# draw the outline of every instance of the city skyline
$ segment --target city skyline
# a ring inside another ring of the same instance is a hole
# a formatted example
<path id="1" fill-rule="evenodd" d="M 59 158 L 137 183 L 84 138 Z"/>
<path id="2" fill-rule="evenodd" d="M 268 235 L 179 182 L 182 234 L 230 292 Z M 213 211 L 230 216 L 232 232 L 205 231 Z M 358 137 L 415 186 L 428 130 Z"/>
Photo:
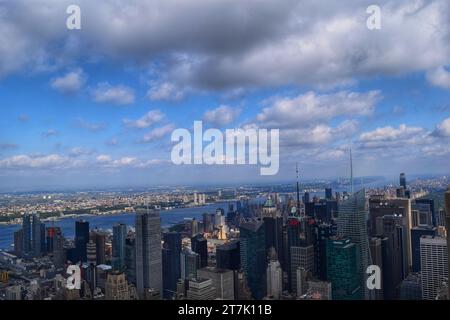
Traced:
<path id="1" fill-rule="evenodd" d="M 192 1 L 181 4 L 177 1 L 103 2 L 77 1 L 82 13 L 81 30 L 66 30 L 68 1 L 41 0 L 31 5 L 22 0 L 1 2 L 0 33 L 5 40 L 0 50 L 0 189 L 89 187 L 102 188 L 124 186 L 189 185 L 223 183 L 271 183 L 292 180 L 295 163 L 299 162 L 301 179 L 349 176 L 348 150 L 352 148 L 355 176 L 377 176 L 396 177 L 400 171 L 410 176 L 418 174 L 447 174 L 450 170 L 450 110 L 447 101 L 450 96 L 450 48 L 448 19 L 450 4 L 445 1 L 378 1 L 381 11 L 381 29 L 369 30 L 366 25 L 368 1 L 349 1 L 342 5 L 329 1 L 287 1 L 282 4 L 269 1 L 255 3 Z M 260 177 L 258 166 L 249 165 L 211 166 L 204 165 L 176 166 L 170 162 L 170 133 L 177 128 L 190 128 L 195 120 L 202 120 L 207 128 L 255 128 L 280 129 L 280 170 L 276 176 Z M 328 10 L 319 10 L 325 4 Z"/>

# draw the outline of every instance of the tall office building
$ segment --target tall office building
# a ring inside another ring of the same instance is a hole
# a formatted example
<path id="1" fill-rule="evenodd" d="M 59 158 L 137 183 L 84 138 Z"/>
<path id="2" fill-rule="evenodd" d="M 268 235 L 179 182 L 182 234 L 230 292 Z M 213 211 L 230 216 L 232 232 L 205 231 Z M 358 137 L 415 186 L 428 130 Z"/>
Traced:
<path id="1" fill-rule="evenodd" d="M 265 232 L 266 250 L 267 254 L 272 247 L 277 251 L 278 260 L 283 268 L 285 266 L 283 242 L 283 217 L 278 216 L 276 217 L 263 217 Z"/>
<path id="2" fill-rule="evenodd" d="M 160 216 L 158 211 L 138 210 L 136 213 L 135 223 L 136 231 L 136 278 L 138 295 L 142 298 L 145 292 L 149 289 L 157 290 L 161 295 L 162 291 L 162 275 L 161 230 Z"/>
<path id="3" fill-rule="evenodd" d="M 380 267 L 381 271 L 381 289 L 374 289 L 374 296 L 375 300 L 382 300 L 383 298 L 383 291 L 384 287 L 383 280 L 383 270 L 384 272 L 383 263 L 383 258 L 382 260 L 383 254 L 382 237 L 372 237 L 369 242 L 369 246 L 372 260 L 372 264 Z"/>
<path id="4" fill-rule="evenodd" d="M 423 236 L 420 239 L 421 269 L 422 297 L 425 300 L 435 300 L 439 289 L 444 281 L 444 280 L 448 279 L 448 254 L 447 241 L 443 237 Z"/>
<path id="5" fill-rule="evenodd" d="M 211 279 L 203 279 L 199 278 L 197 279 L 193 279 L 189 280 L 189 288 L 187 291 L 187 300 L 214 300 L 216 297 L 216 291 L 214 287 L 213 288 L 213 283 Z"/>
<path id="6" fill-rule="evenodd" d="M 235 300 L 235 293 L 234 272 L 231 270 L 223 269 L 212 267 L 208 267 L 201 269 L 199 269 L 197 273 L 199 278 L 204 279 L 212 279 L 212 285 L 216 291 L 215 298 L 223 300 Z"/>
<path id="7" fill-rule="evenodd" d="M 97 258 L 96 251 L 96 244 L 91 240 L 90 239 L 86 246 L 87 256 L 87 261 L 88 265 L 96 265 Z"/>
<path id="8" fill-rule="evenodd" d="M 446 220 L 446 231 L 447 237 L 446 235 L 447 241 L 447 254 L 449 258 L 450 256 L 450 185 L 445 193 L 445 203 L 446 217 L 445 222 Z M 450 297 L 450 282 L 449 280 L 448 287 L 448 297 Z M 448 260 L 448 264 L 447 269 L 450 270 L 450 257 Z"/>
<path id="9" fill-rule="evenodd" d="M 420 254 L 420 238 L 427 235 L 429 236 L 433 236 L 437 234 L 437 232 L 436 228 L 430 227 L 413 227 L 411 231 L 412 249 L 412 272 L 416 273 L 421 271 Z"/>
<path id="10" fill-rule="evenodd" d="M 409 270 L 407 263 L 406 248 L 406 228 L 403 217 L 386 215 L 382 218 L 383 228 L 384 246 L 382 247 L 383 255 L 382 259 L 383 281 L 383 297 L 387 300 L 398 299 L 400 295 L 400 287 L 402 280 L 406 277 Z"/>
<path id="11" fill-rule="evenodd" d="M 105 285 L 105 300 L 130 300 L 130 294 L 127 280 L 124 273 L 118 271 L 114 271 L 107 274 L 107 277 Z"/>
<path id="12" fill-rule="evenodd" d="M 127 226 L 124 224 L 117 224 L 113 226 L 112 254 L 112 259 L 113 269 L 116 270 L 123 271 L 125 267 L 125 245 L 127 234 Z"/>
<path id="13" fill-rule="evenodd" d="M 199 255 L 188 248 L 183 248 L 180 255 L 181 264 L 181 279 L 186 280 L 193 279 L 197 277 L 197 272 L 199 268 L 200 264 L 200 257 Z"/>
<path id="14" fill-rule="evenodd" d="M 23 229 L 20 229 L 14 232 L 14 252 L 16 256 L 21 257 L 23 252 Z"/>
<path id="15" fill-rule="evenodd" d="M 198 267 L 202 268 L 206 267 L 208 264 L 208 254 L 207 241 L 202 234 L 198 234 L 191 238 L 191 244 L 192 250 L 198 254 L 200 258 L 200 266 Z"/>
<path id="16" fill-rule="evenodd" d="M 332 283 L 332 297 L 336 300 L 359 300 L 364 298 L 364 290 L 361 286 L 361 279 L 360 266 L 361 262 L 359 246 L 348 239 L 334 237 L 326 240 L 327 268 L 327 280 Z"/>
<path id="17" fill-rule="evenodd" d="M 401 173 L 400 176 L 399 180 L 400 182 L 400 187 L 401 185 L 404 189 L 405 191 L 406 189 L 406 177 L 405 173 Z"/>
<path id="18" fill-rule="evenodd" d="M 217 268 L 233 270 L 240 270 L 240 245 L 239 241 L 231 241 L 227 243 L 216 247 L 216 262 Z"/>
<path id="19" fill-rule="evenodd" d="M 97 265 L 105 264 L 106 262 L 106 240 L 107 234 L 104 232 L 99 230 L 95 230 L 90 233 L 90 239 L 95 243 L 96 247 L 96 259 Z"/>
<path id="20" fill-rule="evenodd" d="M 63 267 L 65 262 L 66 262 L 66 255 L 64 251 L 64 242 L 65 240 L 63 236 L 60 228 L 56 228 L 55 231 L 53 243 L 53 262 L 56 268 L 61 268 Z"/>
<path id="21" fill-rule="evenodd" d="M 56 234 L 61 232 L 61 231 L 60 227 L 49 227 L 47 228 L 46 229 L 46 251 L 51 254 L 54 250 L 54 246 L 55 238 Z"/>
<path id="22" fill-rule="evenodd" d="M 262 222 L 260 221 L 243 222 L 240 227 L 240 243 L 241 265 L 249 288 L 254 299 L 262 299 L 265 295 L 266 258 L 265 241 L 265 230 Z"/>
<path id="23" fill-rule="evenodd" d="M 282 293 L 283 289 L 283 272 L 280 265 L 275 248 L 272 247 L 269 252 L 269 260 L 267 268 L 267 296 L 277 300 L 281 298 Z"/>
<path id="24" fill-rule="evenodd" d="M 409 268 L 412 264 L 412 253 L 411 230 L 413 226 L 413 222 L 410 199 L 386 198 L 383 196 L 372 196 L 369 200 L 369 236 L 383 236 L 383 222 L 382 218 L 387 215 L 390 216 L 399 216 L 403 217 L 404 221 L 406 235 L 406 254 Z"/>
<path id="25" fill-rule="evenodd" d="M 432 226 L 436 227 L 438 225 L 437 222 L 437 218 L 436 214 L 434 201 L 433 199 L 421 198 L 420 199 L 416 199 L 415 202 L 417 204 L 428 204 L 430 213 L 431 213 L 431 222 Z"/>
<path id="26" fill-rule="evenodd" d="M 359 272 L 360 286 L 365 292 L 364 296 L 368 299 L 368 291 L 366 285 L 367 275 L 366 270 L 368 265 L 371 264 L 370 258 L 368 234 L 367 229 L 367 212 L 365 208 L 365 188 L 352 195 L 339 206 L 338 230 L 337 231 L 338 236 L 348 238 L 360 248 L 360 254 L 361 262 L 359 265 Z"/>
<path id="27" fill-rule="evenodd" d="M 325 199 L 328 200 L 332 200 L 332 188 L 325 188 Z"/>
<path id="28" fill-rule="evenodd" d="M 136 285 L 136 241 L 135 237 L 132 235 L 128 237 L 127 236 L 125 243 L 125 273 L 128 280 L 130 282 Z"/>
<path id="29" fill-rule="evenodd" d="M 315 267 L 314 263 L 315 261 L 315 251 L 313 245 L 306 246 L 290 246 L 290 269 L 292 282 L 291 283 L 291 289 L 290 287 L 292 293 L 298 293 L 297 272 L 298 268 L 302 269 L 306 272 L 314 273 Z M 304 284 L 306 287 L 306 282 Z"/>
<path id="30" fill-rule="evenodd" d="M 25 256 L 31 254 L 32 248 L 32 239 L 31 237 L 32 233 L 31 216 L 27 213 L 26 212 L 23 216 L 22 225 L 23 235 L 22 240 L 23 238 L 23 246 L 22 251 Z"/>
<path id="31" fill-rule="evenodd" d="M 410 273 L 407 278 L 403 280 L 400 289 L 400 299 L 403 300 L 420 300 L 422 299 L 422 295 L 421 280 L 420 273 Z"/>
<path id="32" fill-rule="evenodd" d="M 89 222 L 83 220 L 79 220 L 75 222 L 75 246 L 76 258 L 77 262 L 79 261 L 86 262 L 87 260 L 87 244 L 89 241 Z"/>
<path id="33" fill-rule="evenodd" d="M 162 250 L 163 272 L 163 297 L 166 299 L 171 299 L 176 295 L 177 283 L 181 276 L 181 266 L 180 257 L 182 245 L 181 234 L 177 232 L 168 232 L 163 234 L 164 245 Z"/>

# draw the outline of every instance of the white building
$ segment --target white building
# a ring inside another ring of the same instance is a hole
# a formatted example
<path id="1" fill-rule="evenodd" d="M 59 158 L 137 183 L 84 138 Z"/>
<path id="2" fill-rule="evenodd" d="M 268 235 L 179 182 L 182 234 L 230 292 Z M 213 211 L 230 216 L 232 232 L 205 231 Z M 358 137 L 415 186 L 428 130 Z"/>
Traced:
<path id="1" fill-rule="evenodd" d="M 446 239 L 442 237 L 422 236 L 420 240 L 421 277 L 422 293 L 422 298 L 425 300 L 435 300 L 439 289 L 442 285 L 443 279 L 448 277 L 448 268 L 447 261 L 448 257 L 447 250 L 447 244 Z"/>
<path id="2" fill-rule="evenodd" d="M 283 274 L 275 249 L 272 247 L 270 250 L 269 256 L 270 260 L 268 264 L 267 271 L 267 296 L 276 299 L 280 299 L 282 294 L 283 288 L 282 289 L 283 279 Z"/>

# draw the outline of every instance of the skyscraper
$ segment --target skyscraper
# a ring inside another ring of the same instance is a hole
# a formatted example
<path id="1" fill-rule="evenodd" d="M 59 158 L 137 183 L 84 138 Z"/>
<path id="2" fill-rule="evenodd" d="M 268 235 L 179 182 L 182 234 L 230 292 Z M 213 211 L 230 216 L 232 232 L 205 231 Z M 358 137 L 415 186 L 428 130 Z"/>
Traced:
<path id="1" fill-rule="evenodd" d="M 186 280 L 192 279 L 197 277 L 197 272 L 199 268 L 200 264 L 200 256 L 189 248 L 185 247 L 182 251 L 180 255 L 181 264 L 181 279 Z"/>
<path id="2" fill-rule="evenodd" d="M 29 214 L 27 213 L 26 212 L 23 216 L 22 226 L 23 234 L 23 238 L 22 236 L 23 242 L 23 246 L 22 251 L 24 255 L 29 255 L 31 252 L 32 248 L 31 237 L 32 233 L 31 226 L 31 218 Z"/>
<path id="3" fill-rule="evenodd" d="M 146 289 L 151 289 L 159 291 L 160 295 L 162 292 L 162 268 L 161 245 L 161 236 L 160 217 L 159 212 L 153 211 L 138 210 L 136 213 L 135 223 L 136 231 L 136 278 L 138 295 L 142 298 Z"/>
<path id="4" fill-rule="evenodd" d="M 127 226 L 124 224 L 117 224 L 113 226 L 112 254 L 112 258 L 113 268 L 115 270 L 123 271 L 125 264 L 125 243 L 127 235 Z"/>
<path id="5" fill-rule="evenodd" d="M 95 230 L 91 232 L 90 233 L 90 239 L 95 243 L 96 247 L 96 259 L 97 265 L 105 264 L 106 260 L 105 255 L 106 257 L 106 238 L 107 234 L 104 232 L 99 230 Z"/>
<path id="6" fill-rule="evenodd" d="M 177 282 L 181 276 L 181 268 L 180 257 L 182 245 L 181 234 L 177 232 L 168 232 L 163 234 L 164 243 L 162 251 L 163 271 L 163 297 L 166 299 L 171 299 L 176 293 L 177 286 Z"/>
<path id="7" fill-rule="evenodd" d="M 189 288 L 187 291 L 187 300 L 214 300 L 216 297 L 216 291 L 214 287 L 213 288 L 213 283 L 211 279 L 203 279 L 199 278 L 197 279 L 193 279 L 189 280 Z"/>
<path id="8" fill-rule="evenodd" d="M 38 214 L 34 213 L 32 216 L 32 246 L 33 256 L 38 257 L 41 255 L 41 251 L 42 247 L 41 242 L 42 244 L 41 225 L 40 219 Z"/>
<path id="9" fill-rule="evenodd" d="M 79 220 L 75 222 L 75 247 L 77 263 L 79 261 L 86 262 L 87 260 L 87 244 L 89 241 L 89 222 L 83 220 Z"/>
<path id="10" fill-rule="evenodd" d="M 332 188 L 325 188 L 325 199 L 328 200 L 332 200 Z"/>
<path id="11" fill-rule="evenodd" d="M 436 235 L 436 228 L 428 227 L 413 227 L 411 231 L 412 249 L 412 272 L 420 272 L 421 268 L 420 257 L 420 238 L 423 236 L 428 235 L 432 236 Z"/>
<path id="12" fill-rule="evenodd" d="M 405 191 L 406 189 L 406 178 L 405 173 L 401 173 L 400 176 L 399 180 L 400 182 L 400 187 L 401 185 L 404 189 Z"/>
<path id="13" fill-rule="evenodd" d="M 303 246 L 290 246 L 290 264 L 291 280 L 292 278 L 291 285 L 291 289 L 290 287 L 292 293 L 298 293 L 297 272 L 298 268 L 302 269 L 306 272 L 314 273 L 315 267 L 314 263 L 315 257 L 315 251 L 313 245 Z"/>
<path id="14" fill-rule="evenodd" d="M 66 262 L 66 256 L 64 250 L 64 241 L 65 241 L 60 228 L 56 228 L 55 231 L 53 243 L 53 262 L 56 268 L 61 268 L 63 267 L 65 262 Z"/>
<path id="15" fill-rule="evenodd" d="M 269 251 L 269 260 L 266 273 L 267 281 L 267 296 L 276 299 L 280 299 L 282 294 L 283 288 L 283 272 L 280 265 L 275 248 L 272 247 Z"/>
<path id="16" fill-rule="evenodd" d="M 360 261 L 360 251 L 358 245 L 352 242 L 347 238 L 339 238 L 336 237 L 326 240 L 327 270 L 327 280 L 332 283 L 332 297 L 336 300 L 359 300 L 364 298 L 364 291 L 361 287 Z"/>
<path id="17" fill-rule="evenodd" d="M 22 256 L 23 250 L 23 229 L 20 229 L 14 232 L 14 251 L 15 255 L 20 256 L 18 257 Z"/>
<path id="18" fill-rule="evenodd" d="M 244 272 L 247 283 L 253 298 L 258 299 L 262 299 L 265 295 L 266 258 L 265 241 L 265 230 L 262 221 L 252 221 L 248 222 L 242 223 L 240 227 L 240 243 L 241 265 Z"/>
<path id="19" fill-rule="evenodd" d="M 446 222 L 447 243 L 447 254 L 449 258 L 448 260 L 448 264 L 447 269 L 450 270 L 450 185 L 445 193 L 445 198 Z M 450 282 L 449 280 L 448 289 L 448 297 L 450 297 Z"/>
<path id="20" fill-rule="evenodd" d="M 239 241 L 230 241 L 230 242 L 216 247 L 216 260 L 217 268 L 233 270 L 239 270 L 240 266 L 240 245 Z"/>
<path id="21" fill-rule="evenodd" d="M 263 217 L 265 231 L 266 251 L 267 253 L 273 247 L 276 251 L 278 260 L 283 268 L 285 265 L 284 257 L 283 238 L 283 217 L 279 216 L 275 217 Z"/>
<path id="22" fill-rule="evenodd" d="M 191 242 L 192 250 L 198 254 L 200 258 L 200 266 L 198 267 L 202 268 L 206 267 L 208 264 L 208 254 L 207 241 L 202 234 L 198 234 L 191 238 Z"/>
<path id="23" fill-rule="evenodd" d="M 105 285 L 105 300 L 129 300 L 130 298 L 128 283 L 124 273 L 116 271 L 108 273 Z"/>
<path id="24" fill-rule="evenodd" d="M 235 300 L 235 295 L 234 272 L 230 270 L 217 268 L 213 267 L 205 267 L 207 268 L 199 269 L 197 273 L 199 278 L 208 279 L 212 279 L 212 285 L 216 291 L 215 297 L 222 300 Z"/>
<path id="25" fill-rule="evenodd" d="M 445 278 L 448 278 L 448 252 L 447 243 L 445 239 L 441 237 L 423 236 L 420 240 L 421 268 L 422 298 L 425 300 L 433 300 L 436 298 L 438 291 L 442 284 Z"/>
<path id="26" fill-rule="evenodd" d="M 338 227 L 337 234 L 341 237 L 347 237 L 360 248 L 360 253 L 359 276 L 360 282 L 360 286 L 365 291 L 365 295 L 368 299 L 368 291 L 366 285 L 367 274 L 366 273 L 367 266 L 371 263 L 370 259 L 369 244 L 367 228 L 367 212 L 365 208 L 365 189 L 361 189 L 361 190 L 353 194 L 339 206 Z"/>

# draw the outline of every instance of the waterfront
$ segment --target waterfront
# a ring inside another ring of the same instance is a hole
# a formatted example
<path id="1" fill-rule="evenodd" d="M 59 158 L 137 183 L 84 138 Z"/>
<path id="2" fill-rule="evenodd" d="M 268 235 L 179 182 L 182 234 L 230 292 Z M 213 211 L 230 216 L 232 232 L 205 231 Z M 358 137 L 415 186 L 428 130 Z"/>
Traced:
<path id="1" fill-rule="evenodd" d="M 135 222 L 135 213 L 121 213 L 123 214 L 107 215 L 89 215 L 65 218 L 54 221 L 46 222 L 46 227 L 53 226 L 60 227 L 65 237 L 70 238 L 74 238 L 75 228 L 75 221 L 78 220 L 83 219 L 89 222 L 90 229 L 97 229 L 110 230 L 115 223 L 123 223 L 129 226 L 134 226 Z M 221 208 L 228 212 L 228 205 L 231 203 L 235 204 L 235 202 L 220 202 L 204 206 L 185 208 L 181 208 L 165 211 L 161 211 L 161 227 L 169 227 L 185 219 L 194 218 L 200 221 L 203 213 L 215 213 L 217 208 Z M 19 224 L 14 225 L 0 225 L 0 249 L 10 249 L 12 244 L 13 244 L 14 232 L 23 227 Z"/>

